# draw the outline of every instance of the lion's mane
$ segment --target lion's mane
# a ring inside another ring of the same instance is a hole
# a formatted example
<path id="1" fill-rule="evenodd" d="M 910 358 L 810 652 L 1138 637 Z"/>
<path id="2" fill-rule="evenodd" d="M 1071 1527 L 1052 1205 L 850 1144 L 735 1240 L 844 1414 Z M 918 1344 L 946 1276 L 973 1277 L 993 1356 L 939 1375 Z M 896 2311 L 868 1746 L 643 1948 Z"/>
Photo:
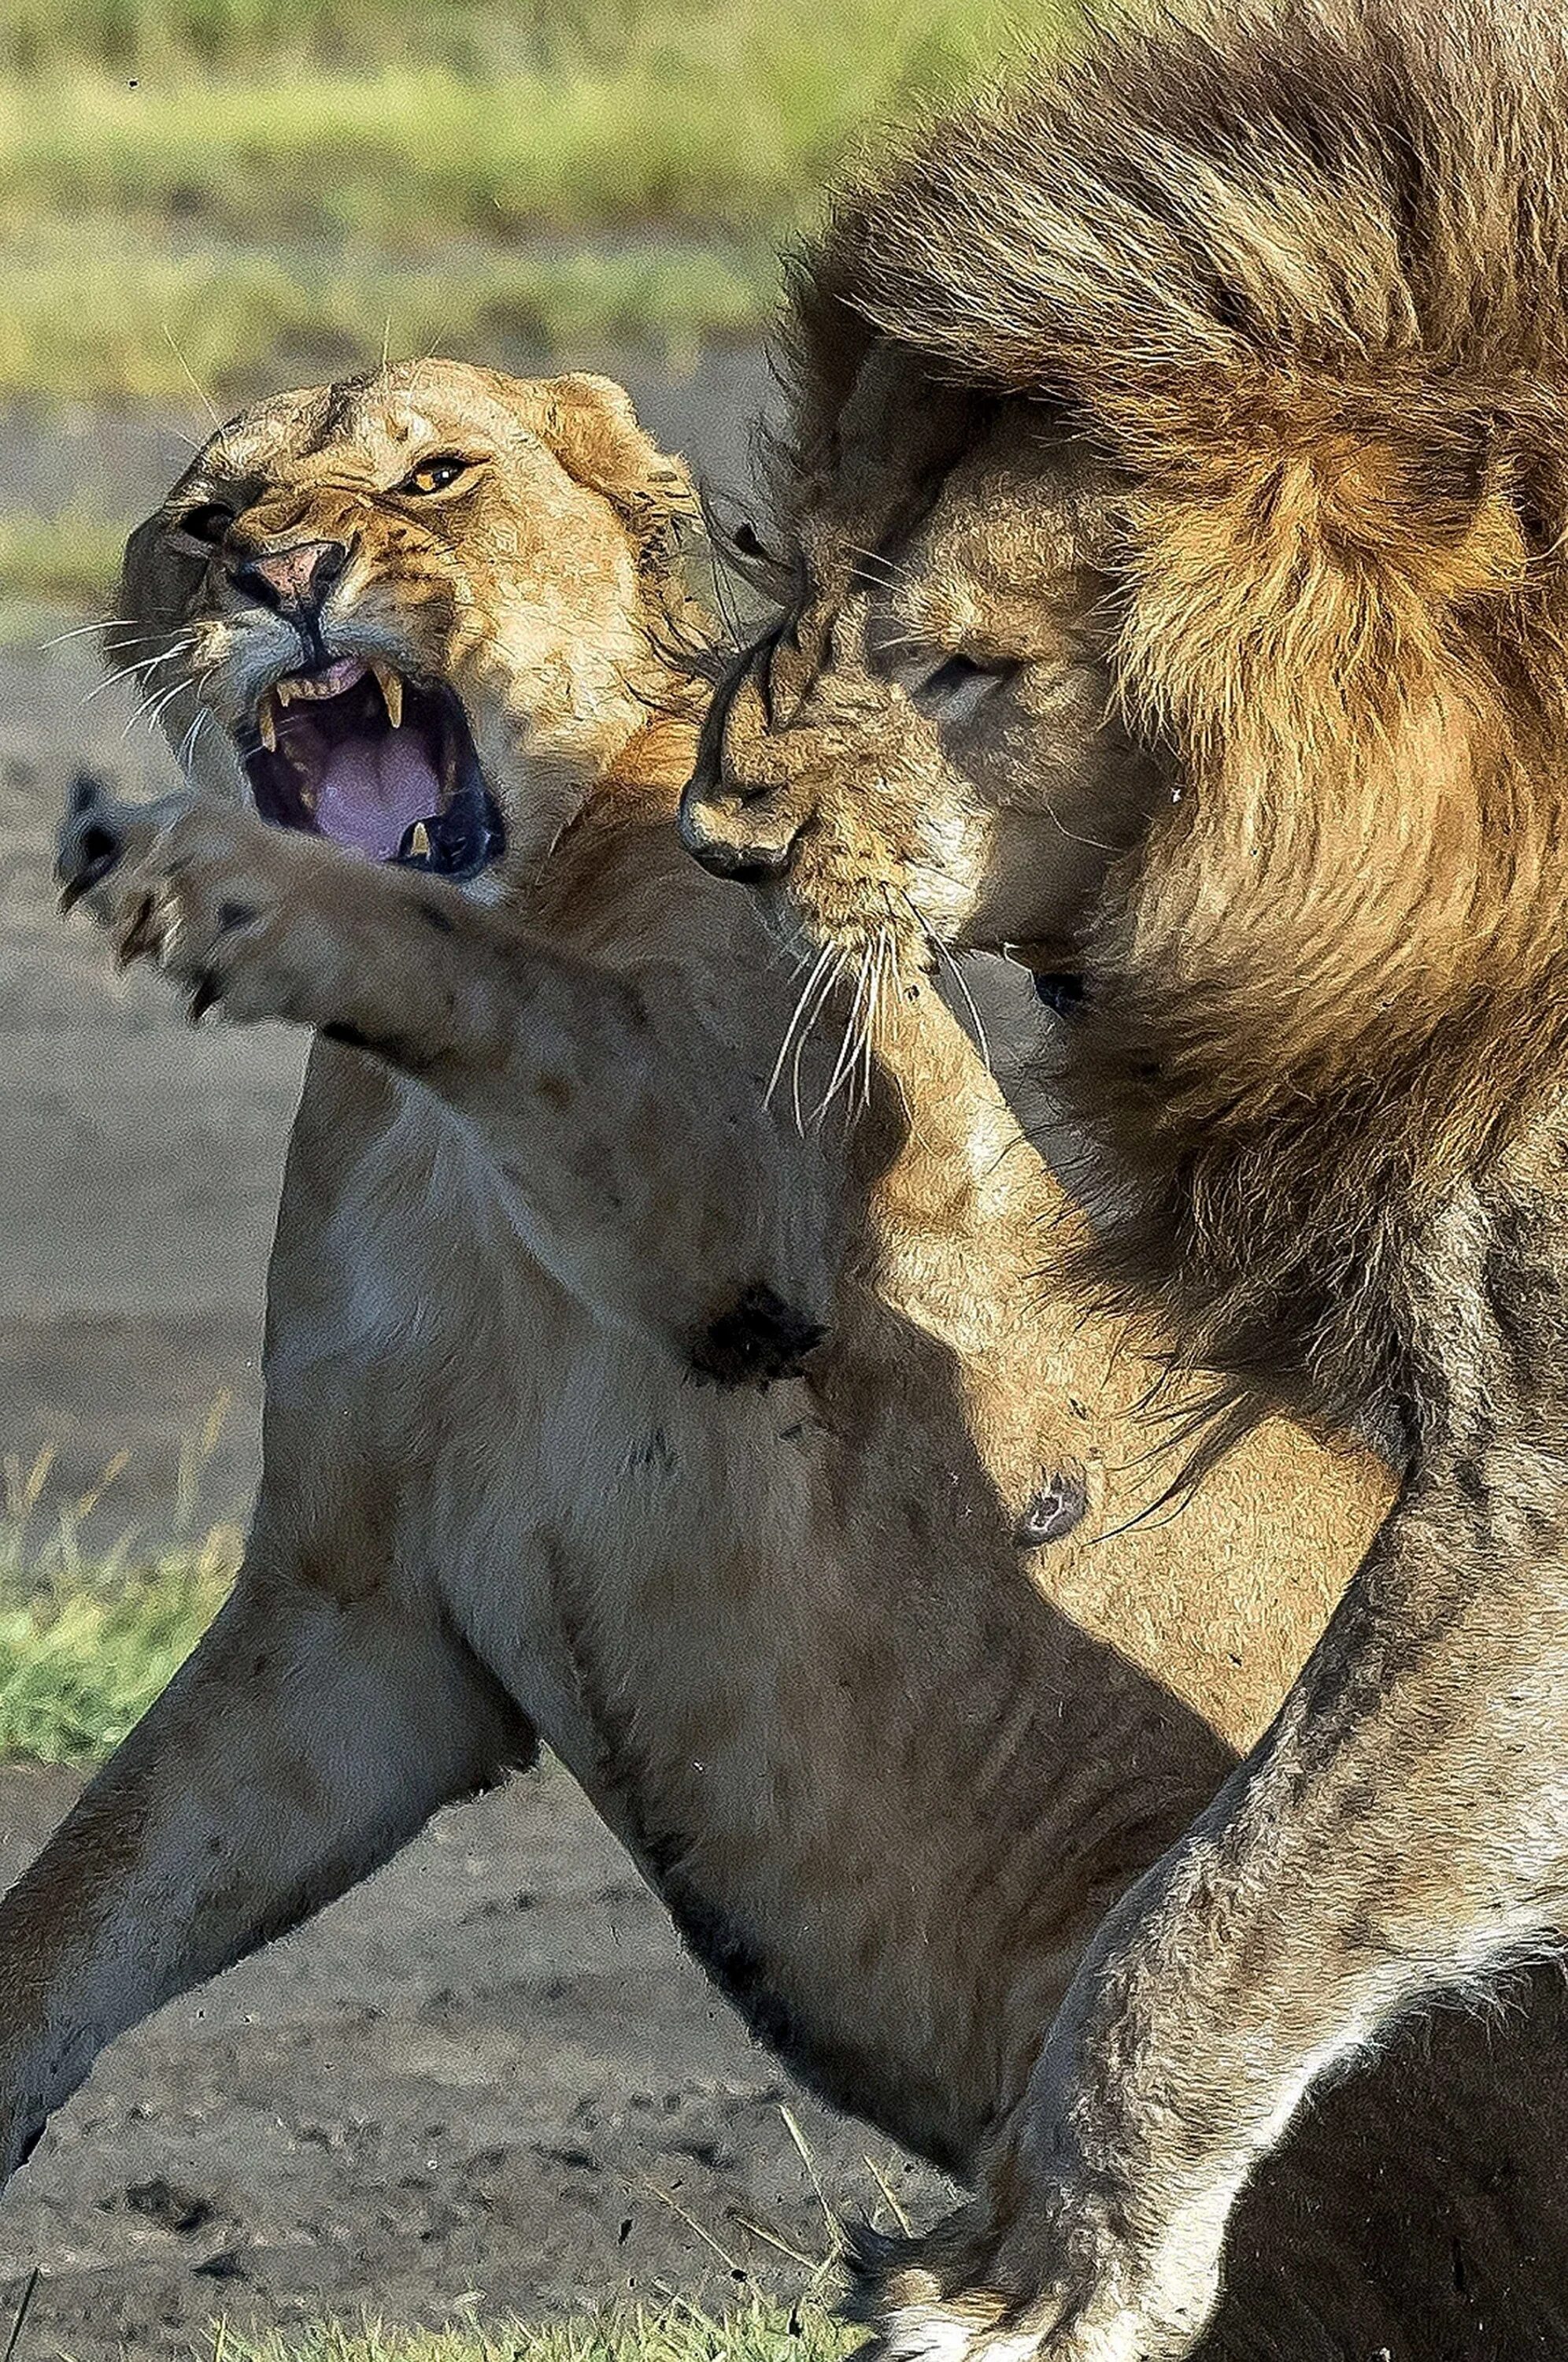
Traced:
<path id="1" fill-rule="evenodd" d="M 1171 748 L 1179 796 L 1113 881 L 1088 945 L 1094 1033 L 1076 1065 L 1132 1189 L 1128 1219 L 1102 1242 L 1102 1270 L 1132 1297 L 1160 1291 L 1194 1359 L 1336 1419 L 1410 1396 L 1410 1341 L 1386 1319 L 1423 1222 L 1568 1071 L 1568 988 L 1560 881 L 1568 804 L 1568 29 L 1557 10 L 1507 0 L 1274 0 L 1098 26 L 1065 63 L 1033 71 L 917 137 L 839 207 L 796 275 L 794 497 L 834 464 L 837 416 L 874 343 L 926 374 L 1012 403 L 1026 433 L 1077 432 L 1102 449 L 1124 482 L 1114 622 L 1118 691 L 1144 738 Z"/>

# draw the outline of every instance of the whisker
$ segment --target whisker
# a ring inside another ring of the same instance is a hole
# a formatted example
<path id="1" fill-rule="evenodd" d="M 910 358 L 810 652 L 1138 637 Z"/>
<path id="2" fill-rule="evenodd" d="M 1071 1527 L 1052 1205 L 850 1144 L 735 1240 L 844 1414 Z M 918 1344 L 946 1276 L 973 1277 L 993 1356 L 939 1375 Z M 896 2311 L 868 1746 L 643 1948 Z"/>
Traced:
<path id="1" fill-rule="evenodd" d="M 896 587 L 905 577 L 907 569 L 902 564 L 890 560 L 880 552 L 862 546 L 851 544 L 847 546 L 849 554 L 856 562 L 857 567 L 880 568 L 884 585 L 889 588 Z"/>
<path id="2" fill-rule="evenodd" d="M 176 753 L 177 767 L 190 778 L 190 767 L 197 740 L 204 724 L 212 718 L 205 705 L 199 705 L 195 718 Z"/>
<path id="3" fill-rule="evenodd" d="M 831 955 L 831 945 L 823 944 L 810 976 L 795 1004 L 763 1098 L 764 1109 L 769 1106 L 777 1087 L 797 1029 L 802 1021 L 807 1002 L 814 986 Z M 808 955 L 802 955 L 801 966 L 805 961 Z"/>
<path id="4" fill-rule="evenodd" d="M 138 706 L 127 721 L 121 736 L 126 737 L 141 719 L 148 717 L 149 733 L 155 729 L 158 717 L 190 684 L 182 679 L 171 686 L 161 686 L 150 693 Z"/>
<path id="5" fill-rule="evenodd" d="M 81 624 L 52 635 L 39 644 L 40 650 L 47 650 L 79 636 L 127 627 L 138 620 L 133 618 L 109 617 L 100 621 Z M 134 635 L 144 639 L 160 635 L 150 631 Z"/>
<path id="6" fill-rule="evenodd" d="M 840 1051 L 826 1090 L 814 1113 L 812 1120 L 820 1124 L 839 1089 L 853 1073 L 858 1038 L 859 1015 L 867 985 L 871 947 L 867 946 L 861 954 L 858 972 Z"/>
<path id="7" fill-rule="evenodd" d="M 204 407 L 215 430 L 221 428 L 222 421 L 216 407 L 206 392 L 201 385 L 166 321 L 162 325 L 162 334 L 188 382 Z"/>
<path id="8" fill-rule="evenodd" d="M 802 1110 L 801 1062 L 807 1038 L 822 1010 L 840 981 L 848 954 L 841 948 L 834 953 L 832 966 L 812 1010 L 810 1021 L 798 1037 L 792 1065 L 792 1100 L 797 1133 L 804 1136 L 805 1118 Z"/>
<path id="9" fill-rule="evenodd" d="M 188 652 L 189 643 L 170 647 L 156 657 L 138 659 L 111 674 L 86 694 L 81 701 L 79 711 L 84 711 L 96 698 L 122 682 L 134 677 L 149 674 L 171 658 Z"/>
<path id="10" fill-rule="evenodd" d="M 884 997 L 893 983 L 896 972 L 896 941 L 891 924 L 885 922 L 879 934 L 874 993 L 865 1033 L 865 1065 L 862 1105 L 863 1112 L 869 1112 L 875 1068 L 875 1034 L 879 1025 Z"/>
<path id="11" fill-rule="evenodd" d="M 971 991 L 957 962 L 944 946 L 935 943 L 937 952 L 963 999 L 974 1024 L 982 1059 L 988 1073 L 994 1080 L 994 1067 L 985 1025 Z"/>

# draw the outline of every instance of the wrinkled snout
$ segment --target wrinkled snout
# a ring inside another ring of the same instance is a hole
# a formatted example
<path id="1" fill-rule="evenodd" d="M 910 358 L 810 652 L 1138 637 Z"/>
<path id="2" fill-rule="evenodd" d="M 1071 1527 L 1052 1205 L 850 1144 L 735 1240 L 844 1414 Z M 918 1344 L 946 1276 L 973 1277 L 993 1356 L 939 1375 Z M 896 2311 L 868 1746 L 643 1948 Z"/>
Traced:
<path id="1" fill-rule="evenodd" d="M 812 798 L 804 766 L 805 747 L 772 732 L 765 687 L 767 646 L 748 654 L 716 693 L 704 722 L 694 771 L 682 798 L 679 830 L 687 849 L 712 874 L 748 885 L 760 885 L 784 877 L 812 813 Z"/>

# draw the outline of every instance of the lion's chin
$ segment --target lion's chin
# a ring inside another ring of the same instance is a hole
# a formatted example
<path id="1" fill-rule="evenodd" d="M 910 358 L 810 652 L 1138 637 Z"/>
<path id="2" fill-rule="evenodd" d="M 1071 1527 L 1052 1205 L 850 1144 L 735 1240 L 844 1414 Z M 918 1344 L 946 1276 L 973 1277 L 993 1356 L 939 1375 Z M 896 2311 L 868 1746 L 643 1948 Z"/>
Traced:
<path id="1" fill-rule="evenodd" d="M 499 859 L 505 847 L 504 821 L 485 780 L 461 702 L 447 685 L 408 682 L 388 666 L 342 657 L 318 668 L 282 677 L 261 694 L 252 726 L 238 737 L 240 756 L 259 813 L 274 825 L 323 836 L 362 857 L 443 876 L 458 883 L 474 877 Z"/>

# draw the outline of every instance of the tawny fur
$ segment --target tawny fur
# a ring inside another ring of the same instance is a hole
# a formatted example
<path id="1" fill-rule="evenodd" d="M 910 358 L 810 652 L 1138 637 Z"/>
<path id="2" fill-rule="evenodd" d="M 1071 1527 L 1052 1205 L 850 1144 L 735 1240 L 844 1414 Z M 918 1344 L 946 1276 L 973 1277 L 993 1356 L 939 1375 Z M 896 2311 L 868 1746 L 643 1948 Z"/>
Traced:
<path id="1" fill-rule="evenodd" d="M 1127 2362 L 1187 2352 L 1215 2301 L 1230 2208 L 1314 2081 L 1419 1996 L 1556 1943 L 1568 1894 L 1568 1524 L 1562 1160 L 1568 1018 L 1559 875 L 1568 777 L 1568 39 L 1554 11 L 1406 0 L 1269 0 L 1091 29 L 1080 54 L 966 108 L 845 200 L 797 280 L 796 412 L 778 476 L 790 591 L 784 623 L 737 663 L 711 715 L 684 828 L 711 866 L 783 881 L 811 931 L 847 953 L 892 923 L 911 975 L 944 947 L 1006 944 L 1087 982 L 1062 1085 L 1100 1152 L 1082 1283 L 1174 1340 L 1176 1363 L 1210 1387 L 1199 1469 L 1278 1404 L 1375 1440 L 1402 1473 L 1402 1496 L 1272 1731 L 1216 1805 L 1099 1937 L 1015 2120 L 989 2152 L 986 2199 L 883 2280 L 878 2318 L 903 2352 Z"/>
<path id="2" fill-rule="evenodd" d="M 768 1095 L 801 985 L 743 899 L 689 863 L 672 823 L 695 741 L 690 689 L 660 651 L 682 603 L 669 547 L 690 490 L 602 381 L 526 385 L 436 364 L 266 404 L 224 430 L 131 544 L 121 604 L 129 648 L 175 648 L 168 731 L 197 784 L 140 811 L 84 790 L 67 827 L 64 875 L 92 889 L 124 957 L 148 956 L 237 1020 L 286 1019 L 321 1030 L 291 1149 L 269 1291 L 264 1478 L 241 1576 L 214 1630 L 0 1911 L 0 2156 L 8 2170 L 118 2029 L 321 1904 L 406 1838 L 436 1806 L 530 1760 L 540 1732 L 567 1760 L 760 2035 L 824 2091 L 961 2174 L 1015 2099 L 1094 1923 L 1204 1802 L 1266 1717 L 1387 1497 L 1384 1472 L 1276 1422 L 1178 1514 L 1127 1526 L 1163 1482 L 1133 1406 L 1151 1378 L 1108 1326 L 1038 1301 L 1041 1252 L 1071 1210 L 955 1021 L 924 981 L 868 1003 L 871 1062 L 827 1108 L 855 995 L 839 988 Z M 233 735 L 300 652 L 293 629 L 233 579 L 245 563 L 309 538 L 342 535 L 354 556 L 323 611 L 324 643 L 458 690 L 510 833 L 505 861 L 466 891 L 268 828 L 244 809 Z M 714 1352 L 762 1295 L 797 1316 L 803 1355 L 750 1377 Z M 482 455 L 482 484 L 430 510 L 395 490 L 420 458 L 456 444 Z M 1035 1547 L 1020 1525 L 1047 1482 L 1082 1486 L 1082 1521 Z M 1341 2167 L 1326 2156 L 1286 2182 L 1286 2217 Z M 1257 2294 L 1238 2312 L 1237 2354 L 1263 2354 Z M 216 502 L 234 513 L 215 541 L 192 533 Z M 1262 2236 L 1262 2284 L 1292 2242 Z"/>

